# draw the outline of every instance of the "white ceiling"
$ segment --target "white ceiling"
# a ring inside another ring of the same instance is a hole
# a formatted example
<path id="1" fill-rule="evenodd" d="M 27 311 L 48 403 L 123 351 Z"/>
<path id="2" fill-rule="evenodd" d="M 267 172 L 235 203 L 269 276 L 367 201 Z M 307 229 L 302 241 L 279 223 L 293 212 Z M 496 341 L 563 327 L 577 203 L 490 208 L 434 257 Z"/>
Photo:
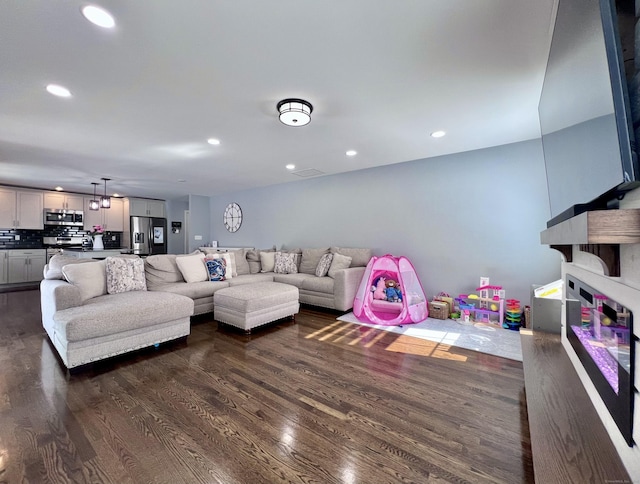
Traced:
<path id="1" fill-rule="evenodd" d="M 171 199 L 191 194 L 210 195 L 302 179 L 284 169 L 291 162 L 300 170 L 314 169 L 330 174 L 500 145 L 539 137 L 538 104 L 551 35 L 555 0 L 140 0 L 104 0 L 98 4 L 112 12 L 118 25 L 110 31 L 87 22 L 80 12 L 83 1 L 3 0 L 0 4 L 0 183 L 49 189 L 59 185 L 70 191 L 92 192 L 91 182 L 110 177 L 109 191 L 131 196 Z M 276 102 L 288 97 L 304 98 L 315 106 L 310 125 L 290 128 L 278 122 Z M 70 99 L 57 98 L 44 91 L 49 82 L 64 85 L 74 94 Z M 447 131 L 445 138 L 433 139 L 428 134 L 439 129 Z M 206 143 L 210 136 L 222 140 L 218 147 Z M 350 148 L 359 151 L 353 158 L 344 155 Z"/>

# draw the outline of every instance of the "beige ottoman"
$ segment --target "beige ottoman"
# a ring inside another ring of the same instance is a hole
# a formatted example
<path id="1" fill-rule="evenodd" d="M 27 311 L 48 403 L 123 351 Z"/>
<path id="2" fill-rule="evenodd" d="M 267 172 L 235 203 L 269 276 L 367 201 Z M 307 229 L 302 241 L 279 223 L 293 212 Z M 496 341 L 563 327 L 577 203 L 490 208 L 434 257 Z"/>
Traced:
<path id="1" fill-rule="evenodd" d="M 299 312 L 299 294 L 297 286 L 274 282 L 263 282 L 259 283 L 234 286 L 220 289 L 214 293 L 214 317 L 217 321 L 237 327 L 249 332 L 255 327 L 288 317 L 292 317 Z"/>

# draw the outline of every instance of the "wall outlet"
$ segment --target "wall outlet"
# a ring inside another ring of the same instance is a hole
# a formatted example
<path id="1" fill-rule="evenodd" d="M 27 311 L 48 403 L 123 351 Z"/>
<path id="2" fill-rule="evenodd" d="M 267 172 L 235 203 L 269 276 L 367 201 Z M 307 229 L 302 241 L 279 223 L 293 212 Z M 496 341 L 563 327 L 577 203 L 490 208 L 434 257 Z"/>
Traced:
<path id="1" fill-rule="evenodd" d="M 14 236 L 14 240 L 17 241 L 19 241 L 21 238 L 21 236 L 17 234 Z"/>
<path id="2" fill-rule="evenodd" d="M 203 239 L 202 235 L 195 235 L 194 238 L 196 240 L 201 240 Z"/>

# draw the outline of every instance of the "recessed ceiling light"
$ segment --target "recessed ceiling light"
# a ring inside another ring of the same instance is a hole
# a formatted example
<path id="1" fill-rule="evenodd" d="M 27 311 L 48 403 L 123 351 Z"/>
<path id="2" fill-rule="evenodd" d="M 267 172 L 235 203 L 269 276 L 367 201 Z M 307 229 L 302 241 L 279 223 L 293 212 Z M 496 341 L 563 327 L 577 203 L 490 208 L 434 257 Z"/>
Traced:
<path id="1" fill-rule="evenodd" d="M 113 28 L 115 25 L 115 21 L 113 17 L 110 13 L 100 7 L 89 5 L 82 8 L 82 13 L 85 18 L 94 24 L 101 27 L 106 28 Z"/>
<path id="2" fill-rule="evenodd" d="M 218 145 L 220 144 L 220 140 L 214 138 L 210 138 L 206 141 L 210 144 L 213 145 Z"/>
<path id="3" fill-rule="evenodd" d="M 286 169 L 291 170 L 295 169 L 295 165 L 293 164 L 287 164 L 286 167 Z"/>
<path id="4" fill-rule="evenodd" d="M 444 136 L 445 136 L 446 132 L 441 130 L 437 131 L 432 132 L 430 136 L 434 138 L 440 138 Z"/>
<path id="5" fill-rule="evenodd" d="M 60 97 L 71 97 L 71 95 L 70 91 L 66 88 L 62 86 L 54 84 L 50 84 L 46 86 L 46 90 L 51 94 Z"/>
<path id="6" fill-rule="evenodd" d="M 54 190 L 58 191 L 62 191 L 64 190 L 63 187 L 58 186 L 54 188 L 56 189 Z"/>
<path id="7" fill-rule="evenodd" d="M 121 195 L 117 193 L 113 193 L 112 196 L 113 197 L 120 198 L 121 196 Z"/>
<path id="8" fill-rule="evenodd" d="M 357 151 L 353 150 L 348 150 L 347 152 L 346 150 L 346 155 L 351 157 L 357 155 Z"/>

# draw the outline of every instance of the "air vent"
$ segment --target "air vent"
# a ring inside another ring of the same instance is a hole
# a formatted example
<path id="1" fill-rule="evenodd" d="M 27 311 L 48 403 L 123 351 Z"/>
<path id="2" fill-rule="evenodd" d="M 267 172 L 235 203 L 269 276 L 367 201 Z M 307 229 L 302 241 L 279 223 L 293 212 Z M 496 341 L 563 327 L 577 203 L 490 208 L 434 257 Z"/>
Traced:
<path id="1" fill-rule="evenodd" d="M 306 170 L 301 170 L 293 172 L 291 173 L 293 174 L 303 178 L 316 176 L 325 174 L 324 173 L 324 172 L 314 169 L 304 169 Z"/>

